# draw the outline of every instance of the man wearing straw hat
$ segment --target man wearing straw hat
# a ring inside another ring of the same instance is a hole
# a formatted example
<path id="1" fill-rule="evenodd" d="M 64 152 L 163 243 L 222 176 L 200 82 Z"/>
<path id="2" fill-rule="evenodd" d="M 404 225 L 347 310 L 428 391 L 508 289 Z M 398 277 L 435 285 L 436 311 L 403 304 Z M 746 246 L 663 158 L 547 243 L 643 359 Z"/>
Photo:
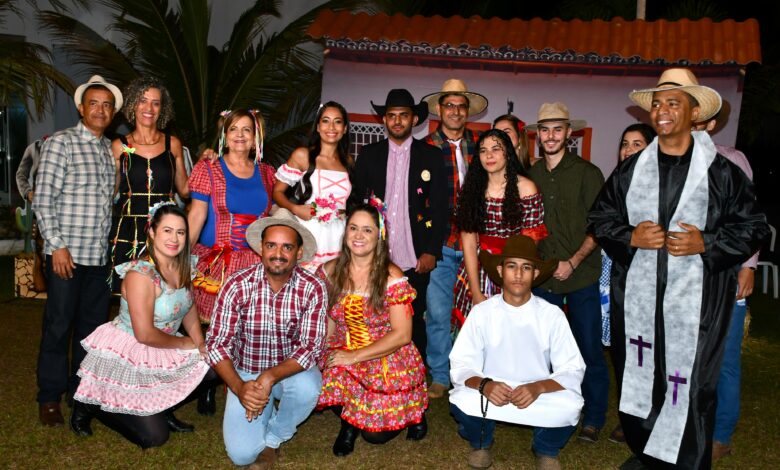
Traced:
<path id="1" fill-rule="evenodd" d="M 570 119 L 569 111 L 565 104 L 558 102 L 541 104 L 536 123 L 528 125 L 527 129 L 536 131 L 538 144 L 544 161 L 532 166 L 528 173 L 541 192 L 544 205 L 544 220 L 550 235 L 538 244 L 542 258 L 560 260 L 552 277 L 535 290 L 535 294 L 562 308 L 566 305 L 570 325 L 587 367 L 582 385 L 582 391 L 585 402 L 579 438 L 589 442 L 595 442 L 605 422 L 608 403 L 609 374 L 601 342 L 601 312 L 599 286 L 601 267 L 601 256 L 594 239 L 586 232 L 587 212 L 604 183 L 603 173 L 597 167 L 567 149 L 567 144 L 572 132 L 586 127 L 585 120 Z"/>
<path id="2" fill-rule="evenodd" d="M 109 141 L 103 134 L 124 101 L 122 95 L 116 86 L 95 75 L 76 89 L 74 97 L 81 119 L 76 126 L 56 133 L 43 143 L 35 185 L 33 206 L 44 243 L 48 287 L 37 372 L 39 412 L 39 419 L 45 426 L 58 426 L 64 423 L 60 408 L 61 395 L 66 392 L 71 398 L 79 383 L 77 372 L 86 352 L 79 343 L 108 318 L 110 291 L 106 281 L 109 277 L 108 254 L 108 239 L 111 222 L 115 169 Z M 69 364 L 68 350 L 73 350 Z"/>
<path id="3" fill-rule="evenodd" d="M 589 228 L 613 261 L 611 284 L 612 355 L 618 381 L 619 415 L 628 445 L 636 456 L 624 464 L 624 468 L 710 468 L 716 390 L 725 340 L 736 292 L 738 267 L 758 248 L 769 232 L 765 217 L 758 209 L 753 186 L 742 170 L 718 153 L 706 131 L 691 131 L 693 124 L 716 115 L 721 106 L 721 96 L 713 89 L 700 85 L 691 70 L 677 68 L 664 71 L 654 88 L 631 91 L 629 98 L 648 112 L 658 136 L 641 154 L 623 163 L 613 172 L 589 214 Z"/>
<path id="4" fill-rule="evenodd" d="M 532 294 L 531 288 L 547 279 L 557 267 L 557 260 L 544 261 L 538 257 L 534 240 L 521 234 L 509 238 L 500 254 L 482 250 L 479 255 L 480 262 L 491 280 L 502 287 L 502 292 L 473 307 L 458 336 L 450 355 L 452 380 L 455 387 L 450 396 L 451 410 L 459 425 L 459 434 L 473 447 L 467 463 L 473 468 L 488 468 L 492 463 L 491 448 L 496 421 L 521 424 L 534 427 L 533 449 L 539 470 L 561 469 L 557 456 L 575 430 L 583 404 L 580 387 L 585 371 L 585 365 L 564 314 L 559 308 Z"/>
<path id="5" fill-rule="evenodd" d="M 327 290 L 322 280 L 298 265 L 298 261 L 310 261 L 316 251 L 316 239 L 287 209 L 278 209 L 274 215 L 256 220 L 247 228 L 246 239 L 251 248 L 261 255 L 263 262 L 232 274 L 220 290 L 214 309 L 214 316 L 206 337 L 207 360 L 228 386 L 223 428 L 223 438 L 228 455 L 235 464 L 266 470 L 273 467 L 278 457 L 281 444 L 293 437 L 299 424 L 306 419 L 316 405 L 321 389 L 321 374 L 315 362 L 323 350 L 326 328 Z"/>
<path id="6" fill-rule="evenodd" d="M 430 398 L 443 398 L 449 387 L 449 363 L 448 358 L 452 345 L 450 330 L 453 302 L 453 291 L 458 270 L 463 258 L 459 233 L 453 218 L 460 188 L 463 184 L 469 163 L 476 152 L 476 145 L 479 135 L 465 127 L 469 116 L 480 114 L 487 108 L 488 102 L 484 96 L 469 91 L 463 81 L 453 78 L 444 82 L 441 91 L 423 97 L 431 114 L 440 116 L 441 121 L 437 129 L 427 137 L 426 141 L 441 150 L 446 170 L 448 186 L 449 232 L 442 250 L 442 258 L 431 273 L 426 299 L 426 329 L 428 341 L 426 357 L 432 382 L 428 389 Z"/>

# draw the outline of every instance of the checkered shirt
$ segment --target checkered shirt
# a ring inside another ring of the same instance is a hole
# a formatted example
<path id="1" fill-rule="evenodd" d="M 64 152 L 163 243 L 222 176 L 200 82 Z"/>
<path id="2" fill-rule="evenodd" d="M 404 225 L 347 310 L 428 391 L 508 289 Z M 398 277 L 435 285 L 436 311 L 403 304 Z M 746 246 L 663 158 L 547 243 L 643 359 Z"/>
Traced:
<path id="1" fill-rule="evenodd" d="M 45 253 L 50 254 L 61 248 L 67 248 L 75 263 L 90 266 L 101 266 L 108 262 L 108 241 L 111 223 L 112 202 L 115 179 L 115 163 L 110 151 L 110 140 L 105 137 L 96 138 L 80 121 L 76 126 L 56 133 L 44 142 L 41 151 L 41 158 L 36 179 L 33 207 L 38 219 L 38 225 L 45 242 Z"/>
<path id="2" fill-rule="evenodd" d="M 291 277 L 279 292 L 274 292 L 269 285 L 263 264 L 259 264 L 236 272 L 223 284 L 216 301 L 213 318 L 206 337 L 207 362 L 213 366 L 225 359 L 231 360 L 236 370 L 251 373 L 260 373 L 279 364 L 287 359 L 293 359 L 305 369 L 315 365 L 324 348 L 326 328 L 327 290 L 322 280 L 299 266 L 294 269 Z"/>

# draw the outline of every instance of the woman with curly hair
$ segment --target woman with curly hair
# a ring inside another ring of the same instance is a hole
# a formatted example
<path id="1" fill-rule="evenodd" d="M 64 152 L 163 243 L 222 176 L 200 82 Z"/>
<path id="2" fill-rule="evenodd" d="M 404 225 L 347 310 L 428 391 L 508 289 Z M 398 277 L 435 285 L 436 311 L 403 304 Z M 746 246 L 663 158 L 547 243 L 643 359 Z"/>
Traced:
<path id="1" fill-rule="evenodd" d="M 319 365 L 322 370 L 323 386 L 317 408 L 335 407 L 342 420 L 341 429 L 332 448 L 335 455 L 344 456 L 352 452 L 358 435 L 373 444 L 383 444 L 407 429 L 406 439 L 419 441 L 427 434 L 427 425 L 424 414 L 428 404 L 424 365 L 419 352 L 411 341 L 413 312 L 411 304 L 416 294 L 401 270 L 390 261 L 382 214 L 371 204 L 358 204 L 350 208 L 340 256 L 321 266 L 318 272 L 327 281 L 329 306 L 327 350 Z"/>
<path id="2" fill-rule="evenodd" d="M 464 255 L 454 289 L 455 298 L 453 316 L 457 328 L 461 327 L 472 306 L 481 302 L 492 296 L 501 292 L 500 286 L 494 285 L 479 264 L 478 257 L 479 250 L 487 250 L 492 253 L 500 253 L 506 240 L 511 236 L 521 234 L 528 236 L 538 242 L 547 236 L 547 230 L 543 222 L 544 213 L 541 196 L 536 186 L 528 177 L 515 153 L 511 140 L 503 130 L 492 129 L 482 134 L 477 143 L 479 159 L 474 159 L 469 167 L 458 201 L 456 221 L 461 234 L 461 244 Z"/>
<path id="3" fill-rule="evenodd" d="M 182 199 L 190 196 L 180 139 L 164 131 L 173 117 L 172 100 L 165 86 L 155 78 L 141 77 L 130 82 L 124 93 L 126 101 L 122 111 L 133 131 L 112 141 L 112 150 L 117 170 L 117 183 L 119 216 L 112 228 L 112 265 L 116 266 L 137 258 L 142 252 L 146 244 L 145 224 L 149 208 L 160 201 L 173 201 L 177 192 Z M 119 279 L 113 271 L 112 289 L 117 293 L 120 285 Z"/>
<path id="4" fill-rule="evenodd" d="M 347 113 L 343 106 L 330 100 L 320 107 L 315 120 L 316 127 L 309 137 L 308 146 L 295 149 L 287 163 L 281 165 L 276 173 L 277 180 L 273 192 L 273 198 L 277 205 L 290 210 L 315 237 L 317 241 L 317 252 L 309 267 L 314 269 L 321 264 L 338 256 L 345 228 L 344 213 L 346 202 L 351 190 L 351 174 L 353 162 L 349 152 L 349 121 Z M 289 199 L 290 192 L 298 203 Z"/>

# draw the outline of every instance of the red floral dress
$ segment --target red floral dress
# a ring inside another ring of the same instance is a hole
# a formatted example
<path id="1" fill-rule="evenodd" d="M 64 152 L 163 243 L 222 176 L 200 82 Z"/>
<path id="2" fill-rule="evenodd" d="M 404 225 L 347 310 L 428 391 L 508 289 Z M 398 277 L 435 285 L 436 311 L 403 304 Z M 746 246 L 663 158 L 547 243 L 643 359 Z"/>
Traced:
<path id="1" fill-rule="evenodd" d="M 410 342 L 388 355 L 380 358 L 359 362 L 353 365 L 325 368 L 321 362 L 323 385 L 317 408 L 320 409 L 336 405 L 343 406 L 341 418 L 358 428 L 372 432 L 396 430 L 421 422 L 428 404 L 428 399 L 424 364 L 416 347 Z M 405 305 L 410 315 L 412 314 L 411 304 L 417 294 L 405 277 L 391 282 L 387 287 L 384 307 L 381 312 L 374 312 L 367 303 L 367 298 L 364 294 L 352 293 L 341 294 L 329 315 L 336 322 L 336 329 L 327 342 L 328 352 L 334 349 L 354 350 L 368 345 L 382 337 L 390 331 L 389 308 L 394 305 Z"/>

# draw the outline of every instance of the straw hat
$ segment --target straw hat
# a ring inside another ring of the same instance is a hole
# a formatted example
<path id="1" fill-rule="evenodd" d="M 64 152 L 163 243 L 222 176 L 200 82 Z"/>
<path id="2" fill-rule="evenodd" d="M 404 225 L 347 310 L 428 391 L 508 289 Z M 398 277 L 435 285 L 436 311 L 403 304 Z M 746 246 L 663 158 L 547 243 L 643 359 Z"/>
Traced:
<path id="1" fill-rule="evenodd" d="M 569 111 L 566 105 L 560 102 L 556 102 L 554 103 L 543 103 L 539 109 L 537 122 L 527 125 L 525 129 L 536 131 L 541 124 L 548 122 L 566 122 L 574 132 L 575 131 L 585 128 L 587 124 L 585 120 L 578 119 L 572 120 L 570 117 Z"/>
<path id="2" fill-rule="evenodd" d="M 705 121 L 717 114 L 721 107 L 722 103 L 722 99 L 718 92 L 711 88 L 700 85 L 693 72 L 688 69 L 682 68 L 672 68 L 664 71 L 660 77 L 655 88 L 636 90 L 629 93 L 629 98 L 635 103 L 643 109 L 649 112 L 652 106 L 653 94 L 658 91 L 673 90 L 680 90 L 685 92 L 694 97 L 699 104 L 700 111 L 698 121 Z"/>
<path id="3" fill-rule="evenodd" d="M 530 237 L 523 235 L 516 235 L 507 239 L 505 245 L 500 253 L 492 253 L 487 249 L 482 249 L 479 254 L 479 260 L 486 273 L 492 282 L 498 286 L 502 286 L 502 278 L 498 273 L 497 266 L 506 258 L 520 258 L 532 262 L 540 272 L 532 284 L 534 288 L 545 281 L 552 275 L 558 264 L 557 260 L 542 260 L 538 255 L 536 246 L 534 242 Z"/>
<path id="4" fill-rule="evenodd" d="M 480 94 L 468 91 L 466 84 L 461 80 L 453 78 L 445 81 L 440 92 L 429 94 L 423 97 L 423 101 L 427 102 L 429 110 L 431 114 L 438 115 L 439 98 L 443 95 L 460 95 L 466 97 L 469 102 L 469 115 L 475 115 L 484 111 L 488 107 L 488 102 L 487 98 Z"/>
<path id="5" fill-rule="evenodd" d="M 114 107 L 114 111 L 118 111 L 123 105 L 123 96 L 119 88 L 105 81 L 103 77 L 99 75 L 93 75 L 87 82 L 77 87 L 74 94 L 74 101 L 77 106 L 82 104 L 82 98 L 84 93 L 89 87 L 98 85 L 107 88 L 113 95 L 115 100 Z"/>
<path id="6" fill-rule="evenodd" d="M 310 231 L 302 225 L 294 215 L 288 210 L 284 208 L 279 208 L 271 215 L 257 220 L 248 226 L 246 233 L 246 239 L 251 248 L 259 254 L 261 254 L 262 233 L 267 227 L 281 225 L 289 227 L 295 230 L 300 235 L 303 240 L 303 254 L 300 262 L 310 261 L 316 252 L 317 246 L 316 240 Z"/>

